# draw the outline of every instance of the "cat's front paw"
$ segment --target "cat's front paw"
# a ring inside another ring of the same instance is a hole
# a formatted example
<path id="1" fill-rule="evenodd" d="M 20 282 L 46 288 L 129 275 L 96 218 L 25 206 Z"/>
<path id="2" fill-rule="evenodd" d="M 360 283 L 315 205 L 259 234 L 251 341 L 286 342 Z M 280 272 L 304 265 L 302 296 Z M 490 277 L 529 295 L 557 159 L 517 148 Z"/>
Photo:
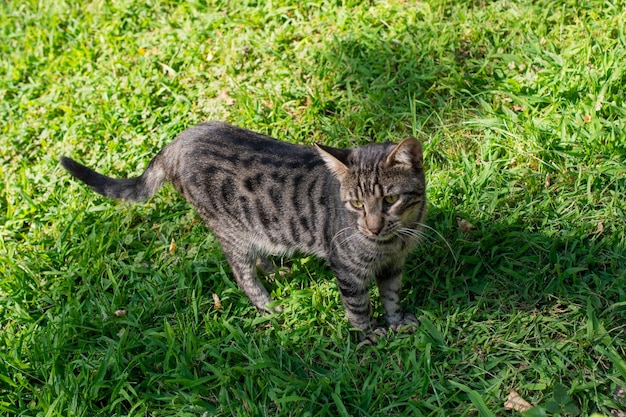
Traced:
<path id="1" fill-rule="evenodd" d="M 379 327 L 377 326 L 367 331 L 363 331 L 358 334 L 359 341 L 364 345 L 369 346 L 373 346 L 377 345 L 379 338 L 385 337 L 387 333 L 387 329 L 383 327 Z"/>
<path id="2" fill-rule="evenodd" d="M 268 314 L 280 313 L 283 311 L 283 307 L 278 302 L 271 298 L 268 298 L 268 301 L 261 305 L 256 307 L 261 315 Z"/>
<path id="3" fill-rule="evenodd" d="M 400 319 L 393 322 L 389 322 L 389 328 L 395 332 L 400 333 L 407 333 L 411 334 L 415 332 L 420 325 L 419 320 L 413 314 L 407 313 L 403 313 Z"/>

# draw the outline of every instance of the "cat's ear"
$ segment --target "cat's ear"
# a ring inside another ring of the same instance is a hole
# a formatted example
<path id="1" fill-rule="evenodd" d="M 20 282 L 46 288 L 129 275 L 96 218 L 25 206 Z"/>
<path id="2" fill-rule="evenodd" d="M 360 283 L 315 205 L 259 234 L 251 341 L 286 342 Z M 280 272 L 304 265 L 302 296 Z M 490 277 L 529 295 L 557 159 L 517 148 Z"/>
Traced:
<path id="1" fill-rule="evenodd" d="M 399 164 L 406 165 L 407 167 L 421 169 L 423 165 L 423 156 L 421 143 L 416 139 L 412 137 L 408 137 L 401 142 L 391 151 L 386 160 L 387 165 L 391 166 Z"/>
<path id="2" fill-rule="evenodd" d="M 347 161 L 351 151 L 350 149 L 333 148 L 322 145 L 316 143 L 315 146 L 318 152 L 331 172 L 333 172 L 338 178 L 344 177 L 348 171 Z"/>

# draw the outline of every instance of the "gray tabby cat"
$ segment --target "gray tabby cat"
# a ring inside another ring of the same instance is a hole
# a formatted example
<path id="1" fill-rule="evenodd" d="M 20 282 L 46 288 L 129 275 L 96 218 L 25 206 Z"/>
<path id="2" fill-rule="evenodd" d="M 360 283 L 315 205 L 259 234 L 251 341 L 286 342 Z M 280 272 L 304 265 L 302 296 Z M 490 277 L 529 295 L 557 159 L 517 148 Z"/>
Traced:
<path id="1" fill-rule="evenodd" d="M 115 179 L 104 176 L 68 158 L 61 158 L 62 167 L 104 196 L 134 202 L 149 199 L 167 180 L 191 203 L 219 240 L 239 286 L 259 310 L 268 312 L 273 301 L 256 274 L 258 265 L 270 265 L 267 255 L 286 255 L 298 251 L 315 255 L 326 260 L 334 272 L 350 324 L 363 331 L 359 336 L 374 344 L 383 329 L 376 326 L 371 313 L 368 284 L 375 279 L 386 314 L 387 326 L 394 330 L 401 328 L 414 329 L 419 323 L 414 315 L 404 312 L 399 303 L 403 266 L 406 256 L 416 247 L 426 213 L 425 180 L 421 145 L 415 138 L 408 138 L 400 143 L 375 144 L 353 149 L 339 149 L 318 145 L 314 148 L 285 143 L 257 133 L 215 121 L 189 128 L 158 153 L 141 176 L 129 179 Z"/>

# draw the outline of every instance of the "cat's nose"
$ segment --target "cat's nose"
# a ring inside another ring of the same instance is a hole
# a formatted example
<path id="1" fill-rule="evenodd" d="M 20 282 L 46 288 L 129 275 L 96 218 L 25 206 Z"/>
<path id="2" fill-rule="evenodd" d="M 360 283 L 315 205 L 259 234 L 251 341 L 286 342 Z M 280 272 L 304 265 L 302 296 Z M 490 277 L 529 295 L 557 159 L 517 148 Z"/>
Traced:
<path id="1" fill-rule="evenodd" d="M 374 235 L 379 235 L 383 228 L 383 222 L 381 218 L 373 218 L 367 219 L 366 217 L 366 226 L 369 232 L 373 234 Z"/>
<path id="2" fill-rule="evenodd" d="M 377 235 L 381 232 L 383 228 L 382 225 L 381 225 L 374 228 L 375 227 L 368 227 L 368 229 L 373 235 Z"/>

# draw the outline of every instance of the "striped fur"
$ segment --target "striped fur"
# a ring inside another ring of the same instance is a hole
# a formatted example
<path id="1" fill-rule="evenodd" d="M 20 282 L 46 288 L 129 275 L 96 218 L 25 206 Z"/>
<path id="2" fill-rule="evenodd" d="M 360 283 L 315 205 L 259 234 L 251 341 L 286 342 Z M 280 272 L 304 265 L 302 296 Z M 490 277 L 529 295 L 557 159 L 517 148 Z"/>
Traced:
<path id="1" fill-rule="evenodd" d="M 307 147 L 281 142 L 266 136 L 222 123 L 214 122 L 193 127 L 183 132 L 154 158 L 141 176 L 130 179 L 115 179 L 104 176 L 68 158 L 62 158 L 61 163 L 74 176 L 105 196 L 133 202 L 148 199 L 166 181 L 171 183 L 197 211 L 218 238 L 239 286 L 258 309 L 267 311 L 272 300 L 256 274 L 256 266 L 270 255 L 290 254 L 296 251 L 312 254 L 327 260 L 335 274 L 350 324 L 364 331 L 364 335 L 373 340 L 376 326 L 371 317 L 368 286 L 373 280 L 377 284 L 389 327 L 394 329 L 407 324 L 417 324 L 415 317 L 403 311 L 399 302 L 403 265 L 406 257 L 417 243 L 426 211 L 425 186 L 421 145 L 411 137 L 398 144 L 378 144 L 352 149 L 338 149 L 321 146 Z"/>

